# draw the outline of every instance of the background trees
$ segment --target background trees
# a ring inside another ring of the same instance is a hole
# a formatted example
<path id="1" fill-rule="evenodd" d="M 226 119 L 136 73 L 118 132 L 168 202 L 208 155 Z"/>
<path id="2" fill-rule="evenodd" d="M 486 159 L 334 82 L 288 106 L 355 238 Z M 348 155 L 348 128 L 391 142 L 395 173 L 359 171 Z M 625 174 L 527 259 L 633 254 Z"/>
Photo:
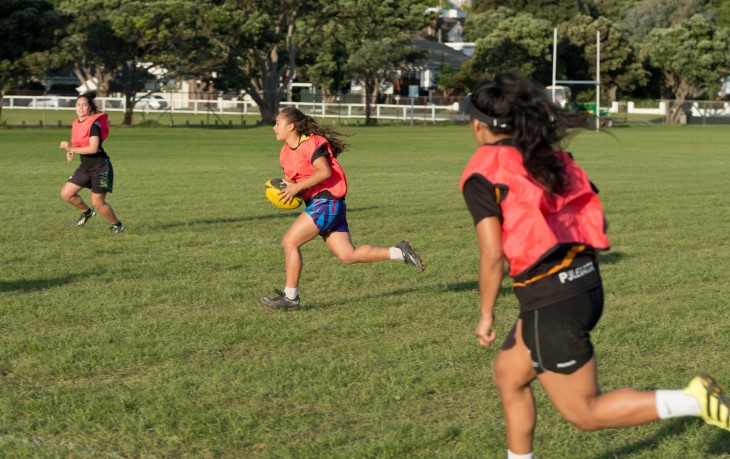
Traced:
<path id="1" fill-rule="evenodd" d="M 335 46 L 335 50 L 341 50 L 342 62 L 347 70 L 346 75 L 358 81 L 363 88 L 365 103 L 366 123 L 370 125 L 372 105 L 376 102 L 378 90 L 384 83 L 395 78 L 397 70 L 406 69 L 423 55 L 415 50 L 412 44 L 413 32 L 425 24 L 423 3 L 416 0 L 340 0 L 332 12 L 328 25 L 328 29 L 334 41 L 325 36 L 325 42 Z M 319 56 L 328 54 L 325 48 L 320 51 Z"/>
<path id="2" fill-rule="evenodd" d="M 677 122 L 682 113 L 682 104 L 686 99 L 700 97 L 708 88 L 716 90 L 718 81 L 724 76 L 730 74 L 730 29 L 725 27 L 713 28 L 711 23 L 702 15 L 698 14 L 672 28 L 655 29 L 650 32 L 647 40 L 643 47 L 643 52 L 651 64 L 661 69 L 662 83 L 667 91 L 674 97 L 675 104 L 670 116 L 671 121 Z"/>
<path id="3" fill-rule="evenodd" d="M 139 94 L 162 87 L 168 80 L 184 78 L 215 83 L 217 89 L 245 92 L 260 106 L 263 123 L 273 122 L 291 81 L 310 81 L 327 95 L 349 90 L 351 80 L 361 84 L 368 117 L 381 88 L 406 72 L 416 71 L 424 54 L 415 53 L 412 43 L 426 23 L 425 8 L 439 4 L 434 0 L 7 0 L 0 2 L 0 90 L 26 82 L 43 71 L 63 67 L 72 69 L 82 84 L 92 79 L 100 94 L 123 92 L 126 102 L 125 123 L 132 123 L 133 107 Z M 477 43 L 472 56 L 458 71 L 445 70 L 437 79 L 437 91 L 455 95 L 466 93 L 477 80 L 504 70 L 517 70 L 548 86 L 552 79 L 552 29 L 559 28 L 558 80 L 595 80 L 595 32 L 601 33 L 601 95 L 611 101 L 632 94 L 681 100 L 697 97 L 712 98 L 721 78 L 729 74 L 727 48 L 730 23 L 730 3 L 720 0 L 525 0 L 474 0 L 464 28 L 465 39 Z M 591 86 L 573 90 L 579 98 L 593 98 Z"/>
<path id="4" fill-rule="evenodd" d="M 103 95 L 108 92 L 112 83 L 116 84 L 118 92 L 123 93 L 126 103 L 123 124 L 128 125 L 132 123 L 134 104 L 138 100 L 137 94 L 145 91 L 146 82 L 157 80 L 158 87 L 171 77 L 184 75 L 193 69 L 202 51 L 197 46 L 208 42 L 200 34 L 194 23 L 198 13 L 196 4 L 186 0 L 131 1 L 127 0 L 62 0 L 58 9 L 67 19 L 66 35 L 58 51 L 72 67 L 82 83 L 94 78 L 99 93 Z"/>
<path id="5" fill-rule="evenodd" d="M 50 1 L 44 0 L 3 0 L 0 4 L 0 102 L 4 94 L 4 91 L 21 82 L 27 77 L 44 69 L 49 61 L 49 55 L 48 50 L 53 46 L 59 24 L 59 20 Z"/>
<path id="6" fill-rule="evenodd" d="M 600 33 L 600 54 L 601 84 L 610 101 L 615 101 L 619 90 L 627 93 L 648 81 L 648 75 L 637 55 L 627 32 L 618 25 L 603 16 L 596 19 L 586 15 L 578 15 L 559 27 L 560 46 L 559 59 L 567 62 L 561 66 L 561 72 L 568 78 L 578 80 L 596 80 L 596 32 Z M 584 86 L 578 89 L 588 89 L 593 92 L 593 86 Z"/>
<path id="7" fill-rule="evenodd" d="M 201 28 L 209 40 L 211 54 L 216 57 L 212 64 L 220 64 L 223 71 L 222 80 L 229 84 L 243 88 L 259 106 L 263 123 L 274 123 L 278 113 L 279 103 L 285 95 L 287 86 L 296 77 L 299 53 L 308 46 L 315 29 L 322 3 L 315 0 L 236 0 L 218 1 L 208 0 L 202 3 Z"/>
<path id="8" fill-rule="evenodd" d="M 484 38 L 477 38 L 473 56 L 473 66 L 472 70 L 483 77 L 487 77 L 497 72 L 509 70 L 515 70 L 546 84 L 551 79 L 551 72 L 553 28 L 548 20 L 536 18 L 528 13 L 516 13 L 508 9 L 501 9 L 497 12 L 503 17 L 496 22 L 486 14 L 481 16 L 488 25 L 476 26 L 490 31 Z M 478 35 L 470 31 L 470 36 Z"/>

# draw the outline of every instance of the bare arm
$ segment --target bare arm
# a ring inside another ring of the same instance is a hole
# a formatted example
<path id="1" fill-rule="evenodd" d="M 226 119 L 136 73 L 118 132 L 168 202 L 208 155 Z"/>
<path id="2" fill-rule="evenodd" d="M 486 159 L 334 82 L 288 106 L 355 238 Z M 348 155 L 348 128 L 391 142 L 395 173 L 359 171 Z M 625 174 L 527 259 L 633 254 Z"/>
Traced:
<path id="1" fill-rule="evenodd" d="M 480 255 L 479 262 L 480 314 L 480 318 L 475 330 L 480 345 L 489 346 L 496 338 L 496 334 L 492 327 L 494 320 L 494 308 L 500 291 L 504 268 L 504 258 L 502 250 L 501 225 L 499 217 L 487 217 L 478 222 L 475 228 Z"/>

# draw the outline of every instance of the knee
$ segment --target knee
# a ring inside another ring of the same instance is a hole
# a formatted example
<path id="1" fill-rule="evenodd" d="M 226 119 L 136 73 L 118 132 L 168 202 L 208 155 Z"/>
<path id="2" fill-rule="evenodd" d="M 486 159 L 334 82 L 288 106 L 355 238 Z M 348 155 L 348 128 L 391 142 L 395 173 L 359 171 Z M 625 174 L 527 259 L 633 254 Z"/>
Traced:
<path id="1" fill-rule="evenodd" d="M 300 245 L 299 245 L 298 241 L 297 241 L 287 233 L 282 237 L 281 241 L 281 245 L 285 252 L 293 250 L 298 250 Z"/>
<path id="2" fill-rule="evenodd" d="M 92 195 L 92 205 L 97 209 L 106 205 L 104 196 Z"/>
<path id="3" fill-rule="evenodd" d="M 523 380 L 519 381 L 515 376 L 514 372 L 504 369 L 499 366 L 495 365 L 492 375 L 495 384 L 499 392 L 504 395 L 517 391 L 525 387 L 525 384 Z"/>
<path id="4" fill-rule="evenodd" d="M 594 400 L 586 400 L 586 403 L 581 403 L 559 409 L 561 416 L 574 427 L 579 430 L 588 432 L 593 431 L 600 430 L 606 427 L 605 423 L 600 419 L 600 415 L 593 409 L 594 405 Z"/>
<path id="5" fill-rule="evenodd" d="M 563 414 L 563 418 L 577 429 L 581 431 L 590 432 L 600 430 L 601 426 L 590 416 L 586 414 L 570 413 L 572 414 Z"/>
<path id="6" fill-rule="evenodd" d="M 336 254 L 337 257 L 343 264 L 348 265 L 353 264 L 357 262 L 356 258 L 354 256 L 354 252 L 352 253 L 340 254 Z"/>
<path id="7" fill-rule="evenodd" d="M 70 202 L 70 201 L 75 195 L 75 193 L 70 193 L 68 192 L 64 189 L 62 189 L 59 193 L 60 197 L 66 202 Z"/>

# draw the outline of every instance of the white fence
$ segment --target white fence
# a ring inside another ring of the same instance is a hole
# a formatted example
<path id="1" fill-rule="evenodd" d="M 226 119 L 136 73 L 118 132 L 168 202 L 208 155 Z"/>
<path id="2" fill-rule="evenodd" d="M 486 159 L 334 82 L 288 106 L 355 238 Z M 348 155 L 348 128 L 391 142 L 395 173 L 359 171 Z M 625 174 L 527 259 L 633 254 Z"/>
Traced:
<path id="1" fill-rule="evenodd" d="M 135 113 L 167 115 L 182 114 L 207 115 L 230 115 L 260 117 L 259 107 L 252 100 L 239 100 L 235 98 L 191 99 L 185 97 L 180 93 L 164 93 L 153 99 L 144 98 L 135 105 Z M 377 104 L 372 106 L 371 118 L 378 120 L 396 120 L 404 122 L 423 122 L 466 121 L 464 115 L 460 114 L 458 102 L 441 105 L 429 102 L 424 98 L 401 97 L 395 104 Z M 365 105 L 361 103 L 319 102 L 293 102 L 281 101 L 280 107 L 294 106 L 315 117 L 345 120 L 361 120 L 365 118 Z M 686 116 L 684 121 L 694 124 L 721 124 L 730 123 L 730 102 L 685 101 L 682 108 Z M 4 96 L 2 109 L 57 110 L 74 111 L 75 96 Z M 655 115 L 665 119 L 674 105 L 674 101 L 659 101 L 656 107 L 637 108 L 632 100 L 625 102 L 614 102 L 607 108 L 611 116 L 630 115 Z M 125 108 L 125 98 L 100 97 L 95 100 L 100 110 L 107 112 L 123 112 Z"/>
<path id="2" fill-rule="evenodd" d="M 143 99 L 135 104 L 135 113 L 184 114 L 246 115 L 260 116 L 259 108 L 253 101 L 217 98 L 212 100 L 192 99 L 183 99 L 173 94 L 165 94 L 162 99 Z M 400 104 L 378 104 L 371 107 L 371 117 L 375 119 L 428 122 L 464 120 L 464 116 L 459 113 L 458 103 L 443 105 L 410 103 L 409 98 L 403 97 Z M 320 118 L 365 119 L 365 105 L 354 103 L 293 102 L 281 101 L 280 107 L 294 106 L 311 115 Z M 2 109 L 59 110 L 75 111 L 75 96 L 4 96 Z M 98 97 L 94 100 L 100 110 L 106 112 L 123 112 L 126 106 L 124 98 Z"/>

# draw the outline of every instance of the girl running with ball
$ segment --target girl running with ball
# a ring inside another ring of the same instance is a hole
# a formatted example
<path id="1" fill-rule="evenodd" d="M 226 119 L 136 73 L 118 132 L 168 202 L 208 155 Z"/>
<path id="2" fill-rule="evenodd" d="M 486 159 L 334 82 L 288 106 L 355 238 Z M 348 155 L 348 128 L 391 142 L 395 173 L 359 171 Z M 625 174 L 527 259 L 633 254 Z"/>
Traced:
<path id="1" fill-rule="evenodd" d="M 275 290 L 275 295 L 261 298 L 261 302 L 270 308 L 288 310 L 297 309 L 300 305 L 298 286 L 303 264 L 300 247 L 319 235 L 339 260 L 345 264 L 366 263 L 390 260 L 402 261 L 413 266 L 421 272 L 424 268 L 424 264 L 409 242 L 403 239 L 394 247 L 378 247 L 366 244 L 354 246 L 351 239 L 346 214 L 346 197 L 348 190 L 346 176 L 337 158 L 347 147 L 336 132 L 318 125 L 313 118 L 290 106 L 282 110 L 278 116 L 274 128 L 277 140 L 284 143 L 280 151 L 280 161 L 288 186 L 279 193 L 287 203 L 301 194 L 307 207 L 282 237 L 286 270 L 286 283 L 283 291 Z"/>

